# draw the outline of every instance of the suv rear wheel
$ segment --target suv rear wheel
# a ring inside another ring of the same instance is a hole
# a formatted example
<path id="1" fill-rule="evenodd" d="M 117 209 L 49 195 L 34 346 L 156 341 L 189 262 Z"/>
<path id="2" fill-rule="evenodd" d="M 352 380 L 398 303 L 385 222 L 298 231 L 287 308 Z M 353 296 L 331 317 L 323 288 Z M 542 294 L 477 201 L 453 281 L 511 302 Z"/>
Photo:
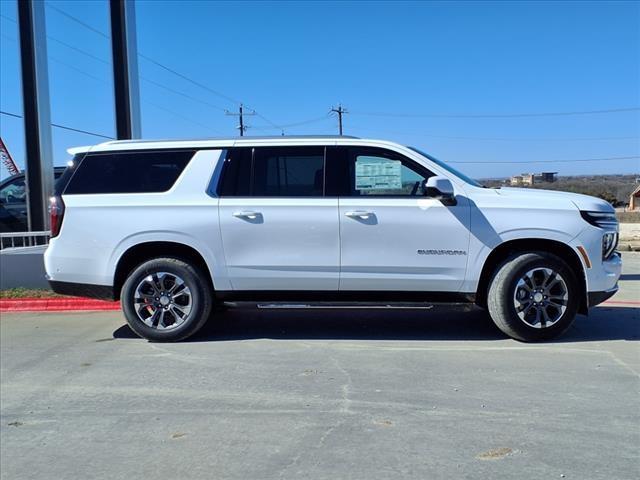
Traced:
<path id="1" fill-rule="evenodd" d="M 121 302 L 123 311 L 129 325 L 138 335 L 151 341 L 164 342 L 180 341 L 194 334 L 206 323 L 212 308 L 212 296 L 207 279 L 200 270 L 178 258 L 157 258 L 145 262 L 132 271 L 124 283 L 121 292 Z"/>
<path id="2" fill-rule="evenodd" d="M 575 273 L 571 269 L 563 260 L 554 255 L 542 252 L 521 253 L 511 257 L 499 266 L 494 275 L 488 292 L 487 305 L 491 317 L 500 330 L 515 339 L 528 342 L 552 339 L 568 329 L 574 320 L 578 309 L 580 291 Z"/>

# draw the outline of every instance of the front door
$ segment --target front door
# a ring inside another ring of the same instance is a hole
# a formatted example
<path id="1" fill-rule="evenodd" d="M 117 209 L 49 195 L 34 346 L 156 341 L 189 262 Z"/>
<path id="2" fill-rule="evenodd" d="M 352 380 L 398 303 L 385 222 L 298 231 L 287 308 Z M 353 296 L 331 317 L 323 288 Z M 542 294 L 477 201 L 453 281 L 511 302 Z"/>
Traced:
<path id="1" fill-rule="evenodd" d="M 421 182 L 434 174 L 425 167 L 395 152 L 377 148 L 352 147 L 336 150 L 336 156 L 349 167 L 342 170 L 348 178 L 348 187 L 344 181 L 339 200 L 341 255 L 340 291 L 393 291 L 458 292 L 464 280 L 470 236 L 469 227 L 469 205 L 465 197 L 456 192 L 457 206 L 446 206 L 437 199 L 425 197 L 422 193 Z"/>
<path id="2" fill-rule="evenodd" d="M 225 168 L 222 173 L 219 207 L 219 220 L 229 278 L 234 290 L 338 290 L 339 272 L 339 240 L 338 199 L 324 197 L 325 147 L 257 147 L 232 149 L 228 151 Z"/>

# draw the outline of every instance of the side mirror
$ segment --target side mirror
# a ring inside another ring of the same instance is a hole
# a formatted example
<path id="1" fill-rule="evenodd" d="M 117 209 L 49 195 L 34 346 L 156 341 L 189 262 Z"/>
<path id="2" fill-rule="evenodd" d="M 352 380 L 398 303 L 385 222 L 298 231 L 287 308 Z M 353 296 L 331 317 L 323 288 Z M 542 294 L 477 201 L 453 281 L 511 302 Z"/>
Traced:
<path id="1" fill-rule="evenodd" d="M 424 195 L 430 197 L 438 199 L 445 205 L 451 206 L 456 204 L 455 194 L 453 186 L 450 180 L 444 177 L 438 176 L 433 176 L 423 182 L 423 191 Z"/>

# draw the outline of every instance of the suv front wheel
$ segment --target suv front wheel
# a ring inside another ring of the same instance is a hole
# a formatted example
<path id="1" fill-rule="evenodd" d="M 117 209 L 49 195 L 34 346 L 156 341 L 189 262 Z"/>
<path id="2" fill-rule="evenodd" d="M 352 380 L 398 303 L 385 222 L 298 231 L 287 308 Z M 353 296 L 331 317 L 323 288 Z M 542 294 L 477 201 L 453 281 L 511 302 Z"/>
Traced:
<path id="1" fill-rule="evenodd" d="M 574 320 L 579 306 L 580 291 L 575 273 L 563 260 L 552 254 L 541 252 L 515 254 L 499 266 L 494 275 L 488 292 L 487 305 L 491 317 L 500 330 L 515 339 L 527 342 L 551 339 L 561 334 L 569 328 Z"/>
<path id="2" fill-rule="evenodd" d="M 149 340 L 159 342 L 171 342 L 183 340 L 194 334 L 206 323 L 212 308 L 212 296 L 207 279 L 200 270 L 180 259 L 167 257 L 154 259 L 144 262 L 132 271 L 124 283 L 121 292 L 121 303 L 124 314 L 131 329 L 140 336 Z"/>

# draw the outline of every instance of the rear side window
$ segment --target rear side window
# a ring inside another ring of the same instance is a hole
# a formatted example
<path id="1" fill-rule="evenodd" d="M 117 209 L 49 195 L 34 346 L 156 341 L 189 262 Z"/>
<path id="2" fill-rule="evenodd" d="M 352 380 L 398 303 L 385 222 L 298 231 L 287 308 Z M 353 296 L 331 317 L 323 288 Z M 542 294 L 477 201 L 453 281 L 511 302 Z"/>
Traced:
<path id="1" fill-rule="evenodd" d="M 277 147 L 237 148 L 228 150 L 225 167 L 223 171 L 218 192 L 220 196 L 287 197 L 302 197 L 323 196 L 324 192 L 325 152 L 325 147 Z"/>
<path id="2" fill-rule="evenodd" d="M 76 154 L 73 158 L 68 164 L 63 173 L 56 179 L 54 187 L 54 195 L 58 196 L 62 194 L 67 186 L 76 170 L 78 165 L 80 164 L 86 153 L 79 153 L 81 154 Z"/>
<path id="3" fill-rule="evenodd" d="M 250 195 L 251 172 L 252 156 L 252 148 L 236 148 L 227 150 L 224 169 L 222 173 L 218 194 L 221 196 L 240 196 L 245 197 Z"/>
<path id="4" fill-rule="evenodd" d="M 324 147 L 289 147 L 287 148 L 273 148 L 255 149 L 254 154 L 253 179 L 253 196 L 272 197 L 291 197 L 322 196 L 324 181 Z"/>
<path id="5" fill-rule="evenodd" d="M 76 168 L 64 192 L 66 194 L 98 194 L 121 193 L 142 193 L 165 192 L 171 188 L 194 154 L 194 151 L 155 151 L 151 152 L 117 152 L 105 154 L 88 154 Z"/>

